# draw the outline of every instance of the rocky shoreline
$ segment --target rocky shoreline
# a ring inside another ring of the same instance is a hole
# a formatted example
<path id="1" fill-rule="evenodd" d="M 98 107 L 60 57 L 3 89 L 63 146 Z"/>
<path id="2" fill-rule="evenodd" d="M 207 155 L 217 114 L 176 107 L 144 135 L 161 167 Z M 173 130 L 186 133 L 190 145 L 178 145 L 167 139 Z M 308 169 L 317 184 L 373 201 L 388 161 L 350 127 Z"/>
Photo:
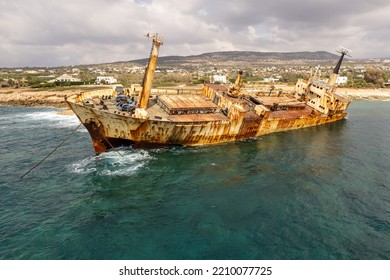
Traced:
<path id="1" fill-rule="evenodd" d="M 0 89 L 0 106 L 29 106 L 27 107 L 41 106 L 50 107 L 67 108 L 65 100 L 65 96 L 73 95 L 81 91 L 79 90 L 53 91 L 33 91 L 27 88 L 28 89 Z M 337 92 L 341 96 L 349 98 L 353 100 L 390 100 L 390 89 L 361 89 L 339 88 Z M 284 92 L 289 92 L 295 87 L 284 88 Z"/>
<path id="2" fill-rule="evenodd" d="M 65 102 L 65 96 L 72 95 L 80 91 L 71 90 L 69 91 L 30 91 L 21 89 L 11 90 L 10 89 L 6 90 L 2 89 L 0 92 L 0 106 L 22 106 L 33 107 L 38 106 L 53 107 L 66 108 L 67 106 Z"/>
<path id="3" fill-rule="evenodd" d="M 66 108 L 67 106 L 65 102 L 64 101 L 58 102 L 51 102 L 44 100 L 25 100 L 27 101 L 19 100 L 12 100 L 8 101 L 0 101 L 0 106 L 4 106 L 21 107 L 49 107 Z"/>

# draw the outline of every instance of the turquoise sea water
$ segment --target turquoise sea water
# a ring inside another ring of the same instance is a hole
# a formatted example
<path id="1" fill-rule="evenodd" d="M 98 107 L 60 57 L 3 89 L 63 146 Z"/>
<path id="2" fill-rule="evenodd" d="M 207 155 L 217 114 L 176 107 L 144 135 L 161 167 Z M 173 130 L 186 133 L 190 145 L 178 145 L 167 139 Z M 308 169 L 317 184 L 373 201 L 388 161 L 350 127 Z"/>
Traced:
<path id="1" fill-rule="evenodd" d="M 256 140 L 194 148 L 120 149 L 99 155 L 94 154 L 89 136 L 84 128 L 79 129 L 69 140 L 40 166 L 21 180 L 21 175 L 46 155 L 77 127 L 79 121 L 73 116 L 61 116 L 52 108 L 34 108 L 0 107 L 0 259 L 390 259 L 390 102 L 357 101 L 350 104 L 349 119 L 335 123 L 306 129 L 269 135 Z"/>

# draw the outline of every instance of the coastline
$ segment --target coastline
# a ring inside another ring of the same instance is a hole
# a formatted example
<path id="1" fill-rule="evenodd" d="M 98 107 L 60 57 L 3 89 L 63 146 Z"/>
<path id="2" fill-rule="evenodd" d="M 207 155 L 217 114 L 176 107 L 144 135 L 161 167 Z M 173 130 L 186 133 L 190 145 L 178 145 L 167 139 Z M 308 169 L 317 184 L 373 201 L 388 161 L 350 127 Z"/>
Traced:
<path id="1" fill-rule="evenodd" d="M 2 88 L 0 91 L 0 106 L 14 106 L 35 107 L 39 106 L 50 107 L 67 108 L 65 101 L 65 96 L 72 95 L 81 91 L 79 90 L 51 91 L 34 91 L 33 89 L 27 88 L 12 89 L 8 88 Z"/>
<path id="2" fill-rule="evenodd" d="M 353 100 L 378 100 L 389 101 L 390 99 L 390 89 L 388 88 L 365 89 L 344 88 L 340 88 L 337 90 L 337 94 L 342 96 L 351 98 Z"/>
<path id="3" fill-rule="evenodd" d="M 65 101 L 65 96 L 69 96 L 78 93 L 83 90 L 82 88 L 59 91 L 52 90 L 48 91 L 35 91 L 30 88 L 20 88 L 16 89 L 4 88 L 0 88 L 0 106 L 19 106 L 34 107 L 39 106 L 63 108 L 67 108 Z M 364 89 L 340 88 L 336 91 L 338 95 L 349 98 L 353 100 L 390 100 L 390 89 L 385 88 L 381 89 Z M 284 92 L 290 93 L 295 87 L 292 86 L 280 85 Z"/>

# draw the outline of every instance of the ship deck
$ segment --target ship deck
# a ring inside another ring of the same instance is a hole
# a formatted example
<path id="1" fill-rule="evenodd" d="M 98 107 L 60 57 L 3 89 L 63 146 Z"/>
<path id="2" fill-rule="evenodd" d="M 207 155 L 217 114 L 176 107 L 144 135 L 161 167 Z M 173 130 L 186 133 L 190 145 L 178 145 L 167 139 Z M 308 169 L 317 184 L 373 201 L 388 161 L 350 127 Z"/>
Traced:
<path id="1" fill-rule="evenodd" d="M 220 112 L 208 113 L 199 113 L 171 114 L 167 113 L 155 100 L 150 100 L 149 106 L 146 110 L 148 113 L 150 120 L 161 121 L 182 122 L 186 123 L 193 122 L 206 122 L 227 121 L 228 119 L 225 115 Z M 177 99 L 170 99 L 167 101 L 172 101 L 170 104 L 171 108 L 174 108 L 178 106 L 190 108 L 192 108 L 195 104 L 200 111 L 203 107 L 211 108 L 215 111 L 218 107 L 214 103 L 210 102 L 196 103 L 194 99 L 190 103 L 184 104 L 176 104 L 173 102 Z M 106 111 L 113 113 L 119 113 L 125 115 L 130 113 L 120 111 L 111 100 L 104 103 L 107 107 Z M 99 106 L 94 107 L 101 110 Z"/>
<path id="2" fill-rule="evenodd" d="M 271 96 L 255 96 L 253 98 L 263 105 L 268 107 L 274 105 L 274 104 L 285 103 L 289 103 L 293 102 L 294 103 L 298 102 L 296 99 L 288 97 L 280 96 L 281 97 Z"/>
<path id="3" fill-rule="evenodd" d="M 185 123 L 198 122 L 212 122 L 229 121 L 229 118 L 220 111 L 218 106 L 206 98 L 200 95 L 161 95 L 156 98 L 150 99 L 146 110 L 151 121 L 161 121 Z M 294 108 L 287 110 L 280 110 L 270 111 L 269 119 L 278 119 L 291 120 L 303 118 L 308 118 L 319 112 L 313 112 L 313 109 L 292 98 L 288 97 L 260 96 L 256 96 L 256 100 L 260 103 L 266 106 L 271 106 L 276 103 L 281 104 L 281 103 L 295 105 L 298 103 L 303 106 L 300 108 Z M 112 100 L 104 100 L 105 110 L 117 114 L 130 116 L 130 112 L 122 111 L 114 104 Z M 247 112 L 245 119 L 251 119 L 256 120 L 260 117 L 252 112 Z M 99 100 L 93 100 L 96 109 L 103 110 L 102 105 Z"/>
<path id="4" fill-rule="evenodd" d="M 306 108 L 298 110 L 287 110 L 273 111 L 271 112 L 269 117 L 270 119 L 274 118 L 278 118 L 286 120 L 290 120 L 304 118 L 308 118 L 312 116 L 314 115 L 312 114 L 318 114 L 316 115 L 320 114 L 308 106 L 306 106 Z"/>
<path id="5" fill-rule="evenodd" d="M 170 111 L 179 111 L 200 110 L 215 110 L 219 107 L 212 102 L 201 95 L 189 95 L 164 95 L 158 96 L 158 100 Z"/>

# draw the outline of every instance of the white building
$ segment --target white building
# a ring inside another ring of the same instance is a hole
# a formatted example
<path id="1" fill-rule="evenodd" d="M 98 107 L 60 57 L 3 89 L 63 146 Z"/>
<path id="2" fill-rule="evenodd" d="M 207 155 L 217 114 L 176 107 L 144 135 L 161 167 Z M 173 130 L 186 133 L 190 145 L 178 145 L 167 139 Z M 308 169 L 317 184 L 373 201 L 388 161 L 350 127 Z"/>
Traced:
<path id="1" fill-rule="evenodd" d="M 67 74 L 64 74 L 60 76 L 53 80 L 48 81 L 51 82 L 57 82 L 55 81 L 64 82 L 80 82 L 81 80 L 82 79 L 76 78 Z"/>
<path id="2" fill-rule="evenodd" d="M 226 84 L 227 82 L 226 76 L 220 75 L 214 75 L 210 77 L 210 83 L 217 83 Z"/>
<path id="3" fill-rule="evenodd" d="M 110 76 L 98 76 L 95 81 L 96 84 L 116 84 L 118 81 L 114 77 Z"/>
<path id="4" fill-rule="evenodd" d="M 338 76 L 336 80 L 336 84 L 340 85 L 341 84 L 346 84 L 348 80 L 348 77 L 346 76 Z"/>
<path id="5" fill-rule="evenodd" d="M 268 78 L 264 78 L 263 81 L 264 83 L 268 83 L 279 82 L 279 78 L 276 78 L 270 77 Z"/>

